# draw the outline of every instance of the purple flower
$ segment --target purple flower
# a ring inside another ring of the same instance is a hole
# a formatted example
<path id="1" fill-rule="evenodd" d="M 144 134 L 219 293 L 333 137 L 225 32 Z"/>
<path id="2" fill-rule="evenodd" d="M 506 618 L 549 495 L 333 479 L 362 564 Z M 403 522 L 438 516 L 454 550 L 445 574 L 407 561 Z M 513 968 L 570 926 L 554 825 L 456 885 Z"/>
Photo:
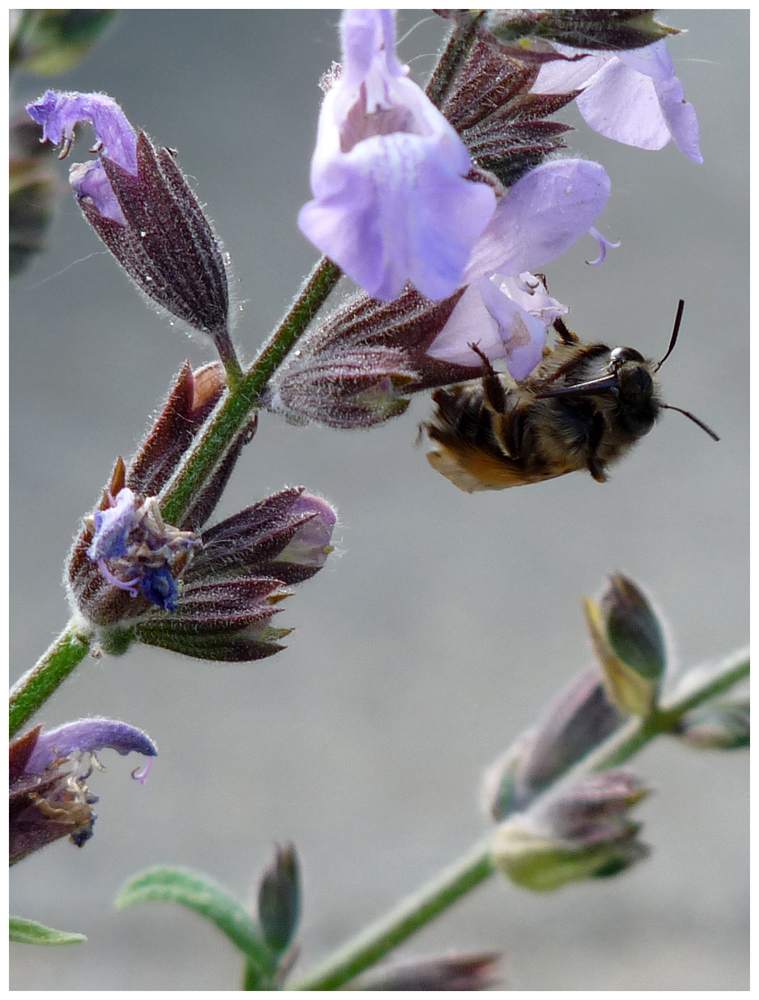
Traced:
<path id="1" fill-rule="evenodd" d="M 196 534 L 190 531 L 181 531 L 163 522 L 156 498 L 149 497 L 139 504 L 133 491 L 125 486 L 111 500 L 112 506 L 99 510 L 88 520 L 94 537 L 86 553 L 108 582 L 117 589 L 127 591 L 133 598 L 140 594 L 164 610 L 175 611 L 178 591 L 175 577 L 184 570 L 195 549 L 201 544 Z"/>
<path id="2" fill-rule="evenodd" d="M 394 51 L 393 14 L 387 10 L 345 10 L 341 22 L 343 69 L 326 94 L 320 112 L 316 145 L 311 166 L 311 185 L 315 198 L 303 207 L 298 218 L 302 232 L 372 296 L 382 300 L 394 300 L 409 280 L 427 297 L 437 301 L 448 297 L 460 287 L 471 250 L 493 214 L 496 197 L 490 186 L 465 180 L 472 163 L 462 139 L 416 84 L 407 79 L 408 68 L 399 64 Z"/>
<path id="3" fill-rule="evenodd" d="M 41 725 L 10 744 L 10 863 L 13 864 L 57 839 L 67 836 L 79 848 L 91 838 L 96 817 L 91 807 L 99 800 L 85 784 L 91 768 L 83 768 L 81 761 L 72 760 L 110 747 L 122 755 L 135 751 L 149 758 L 157 756 L 156 747 L 145 733 L 125 723 L 110 719 L 94 718 L 64 724 L 43 734 Z M 144 784 L 147 773 L 146 769 L 140 773 L 134 772 L 132 777 Z M 65 767 L 73 762 L 74 768 Z"/>
<path id="4" fill-rule="evenodd" d="M 695 109 L 685 98 L 683 86 L 677 76 L 664 39 L 644 48 L 615 52 L 592 52 L 554 43 L 554 47 L 560 54 L 570 57 L 585 53 L 585 58 L 572 62 L 557 60 L 544 64 L 531 92 L 561 94 L 583 87 L 583 92 L 576 99 L 577 106 L 588 125 L 603 136 L 644 149 L 659 150 L 672 139 L 681 151 L 697 164 L 703 162 L 699 147 L 699 127 Z"/>
<path id="5" fill-rule="evenodd" d="M 215 474 L 188 508 L 178 528 L 163 522 L 156 497 L 175 470 L 224 388 L 218 363 L 194 373 L 185 365 L 153 429 L 128 467 L 119 459 L 98 509 L 88 517 L 70 555 L 67 572 L 71 602 L 93 630 L 100 647 L 116 655 L 124 652 L 134 640 L 198 658 L 219 661 L 248 661 L 268 656 L 283 648 L 279 641 L 292 630 L 272 627 L 271 621 L 293 586 L 310 578 L 322 568 L 330 552 L 337 513 L 326 501 L 295 487 L 278 492 L 201 533 L 202 524 L 210 517 L 245 442 L 255 428 L 246 428 Z"/>
<path id="6" fill-rule="evenodd" d="M 175 160 L 175 152 L 154 146 L 145 133 L 135 131 L 116 102 L 106 95 L 48 91 L 27 107 L 28 114 L 43 127 L 42 140 L 62 145 L 62 158 L 69 153 L 78 123 L 90 123 L 96 132 L 98 159 L 72 166 L 69 178 L 79 205 L 90 224 L 136 285 L 156 303 L 197 330 L 212 337 L 224 362 L 235 356 L 228 330 L 229 295 L 225 265 L 218 240 Z"/>
<path id="7" fill-rule="evenodd" d="M 42 97 L 26 106 L 27 112 L 39 124 L 43 125 L 43 141 L 49 141 L 56 145 L 63 145 L 63 156 L 67 153 L 74 140 L 76 126 L 81 122 L 89 122 L 94 128 L 98 141 L 98 151 L 132 175 L 137 176 L 137 135 L 119 106 L 113 99 L 103 94 L 64 93 L 48 90 Z M 101 215 L 123 225 L 127 222 L 100 159 L 72 167 L 71 184 L 78 199 L 89 198 Z"/>
<path id="8" fill-rule="evenodd" d="M 67 723 L 40 734 L 24 769 L 24 773 L 42 773 L 46 768 L 54 766 L 56 762 L 77 753 L 93 753 L 108 748 L 113 749 L 123 756 L 136 752 L 149 757 L 157 756 L 157 748 L 145 733 L 126 723 L 105 718 L 90 718 Z"/>
<path id="9" fill-rule="evenodd" d="M 426 352 L 430 357 L 457 364 L 479 366 L 479 361 L 469 345 L 475 342 L 491 361 L 504 358 L 514 379 L 524 379 L 540 361 L 548 327 L 568 310 L 545 292 L 545 286 L 530 272 L 542 267 L 568 251 L 586 232 L 598 237 L 603 254 L 605 241 L 592 226 L 607 204 L 611 183 L 602 165 L 572 158 L 543 164 L 525 175 L 509 190 L 474 249 L 463 279 L 469 286 L 445 325 Z"/>

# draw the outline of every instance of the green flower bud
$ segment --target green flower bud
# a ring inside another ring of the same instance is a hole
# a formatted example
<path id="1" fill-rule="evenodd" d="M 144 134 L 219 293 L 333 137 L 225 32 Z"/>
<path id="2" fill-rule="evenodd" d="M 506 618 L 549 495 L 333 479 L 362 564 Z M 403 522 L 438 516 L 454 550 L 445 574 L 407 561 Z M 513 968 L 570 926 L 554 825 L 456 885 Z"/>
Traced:
<path id="1" fill-rule="evenodd" d="M 748 748 L 750 744 L 750 704 L 748 698 L 734 702 L 719 702 L 706 705 L 686 714 L 680 721 L 677 734 L 687 745 L 697 749 L 713 749 L 730 750 Z"/>
<path id="2" fill-rule="evenodd" d="M 621 50 L 645 47 L 679 31 L 654 21 L 653 10 L 627 9 L 615 10 L 611 9 L 527 10 L 507 9 L 488 12 L 481 23 L 502 43 L 511 44 L 530 38 L 561 43 L 572 47 L 597 50 Z"/>
<path id="3" fill-rule="evenodd" d="M 516 884 L 534 891 L 553 891 L 571 882 L 593 877 L 611 877 L 648 855 L 648 848 L 636 838 L 641 826 L 628 820 L 625 813 L 648 793 L 633 773 L 625 770 L 615 770 L 592 776 L 572 787 L 539 803 L 529 811 L 513 817 L 499 827 L 494 838 L 492 858 L 495 866 Z"/>
<path id="4" fill-rule="evenodd" d="M 283 952 L 290 944 L 297 928 L 300 914 L 300 882 L 298 861 L 294 845 L 290 844 L 283 847 L 276 846 L 274 856 L 262 874 L 258 892 L 258 912 L 260 924 L 267 943 L 274 951 Z"/>
<path id="5" fill-rule="evenodd" d="M 608 695 L 613 704 L 626 714 L 648 716 L 655 704 L 666 661 L 663 634 L 658 620 L 643 594 L 631 580 L 619 574 L 614 574 L 598 605 L 586 597 L 584 604 L 586 621 L 596 653 L 600 662 Z"/>

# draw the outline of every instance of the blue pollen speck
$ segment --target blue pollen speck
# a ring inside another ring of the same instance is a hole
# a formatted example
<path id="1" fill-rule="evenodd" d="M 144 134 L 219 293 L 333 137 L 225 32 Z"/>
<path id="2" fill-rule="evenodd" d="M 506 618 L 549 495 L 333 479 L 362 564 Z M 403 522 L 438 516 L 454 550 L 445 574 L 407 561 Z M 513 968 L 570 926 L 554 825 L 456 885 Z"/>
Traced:
<path id="1" fill-rule="evenodd" d="M 148 600 L 157 605 L 164 611 L 175 611 L 178 595 L 178 588 L 176 582 L 167 566 L 163 566 L 159 568 L 147 570 L 141 584 L 142 593 Z"/>

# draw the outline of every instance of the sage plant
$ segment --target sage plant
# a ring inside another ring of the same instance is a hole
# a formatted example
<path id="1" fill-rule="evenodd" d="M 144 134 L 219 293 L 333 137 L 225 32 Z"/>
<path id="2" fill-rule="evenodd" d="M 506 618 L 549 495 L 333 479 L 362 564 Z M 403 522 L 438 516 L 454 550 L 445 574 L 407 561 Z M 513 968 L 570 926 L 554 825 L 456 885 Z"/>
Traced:
<path id="1" fill-rule="evenodd" d="M 341 62 L 326 69 L 310 175 L 312 197 L 297 215 L 300 231 L 323 255 L 251 363 L 244 329 L 233 330 L 230 260 L 175 151 L 132 124 L 117 95 L 48 89 L 26 107 L 41 136 L 71 161 L 70 186 L 83 217 L 149 304 L 190 330 L 219 355 L 209 365 L 183 365 L 133 457 L 115 456 L 81 521 L 64 570 L 72 621 L 11 694 L 11 863 L 62 837 L 83 848 L 96 832 L 90 779 L 105 748 L 155 757 L 162 737 L 114 720 L 92 717 L 46 729 L 34 717 L 89 655 L 106 663 L 153 645 L 211 667 L 269 658 L 300 641 L 277 617 L 296 586 L 319 587 L 324 566 L 334 561 L 338 498 L 283 484 L 274 492 L 259 491 L 237 512 L 219 519 L 215 512 L 232 477 L 252 461 L 262 435 L 279 421 L 343 431 L 372 429 L 404 414 L 427 391 L 481 378 L 484 363 L 499 366 L 517 386 L 534 371 L 572 308 L 555 297 L 546 269 L 586 239 L 597 276 L 620 246 L 602 218 L 615 193 L 604 165 L 567 152 L 570 128 L 554 116 L 573 107 L 600 136 L 651 152 L 671 143 L 694 164 L 701 164 L 699 124 L 667 50 L 679 34 L 646 11 L 440 11 L 450 33 L 424 89 L 396 53 L 394 14 L 386 10 L 345 10 L 340 21 Z M 585 613 L 596 662 L 558 696 L 540 721 L 516 738 L 484 778 L 482 797 L 493 825 L 463 858 L 310 972 L 296 967 L 305 934 L 300 915 L 308 906 L 308 856 L 291 842 L 276 846 L 248 905 L 210 878 L 185 868 L 160 865 L 131 878 L 118 895 L 120 909 L 151 900 L 176 902 L 209 919 L 241 953 L 244 989 L 482 989 L 508 980 L 499 946 L 376 964 L 477 885 L 496 875 L 535 892 L 620 875 L 649 856 L 651 848 L 634 810 L 650 791 L 646 778 L 623 764 L 659 735 L 696 749 L 737 749 L 748 744 L 748 702 L 734 687 L 748 672 L 748 656 L 741 650 L 708 671 L 687 671 L 675 687 L 664 679 L 671 655 L 652 603 L 630 577 L 615 572 L 599 602 L 585 600 Z M 11 935 L 23 943 L 76 943 L 83 937 L 17 917 Z M 344 274 L 360 288 L 329 310 L 324 306 Z M 96 133 L 90 159 L 82 163 L 77 137 L 88 126 Z M 297 623 L 298 596 L 285 615 Z M 109 784 L 101 812 L 118 789 Z"/>

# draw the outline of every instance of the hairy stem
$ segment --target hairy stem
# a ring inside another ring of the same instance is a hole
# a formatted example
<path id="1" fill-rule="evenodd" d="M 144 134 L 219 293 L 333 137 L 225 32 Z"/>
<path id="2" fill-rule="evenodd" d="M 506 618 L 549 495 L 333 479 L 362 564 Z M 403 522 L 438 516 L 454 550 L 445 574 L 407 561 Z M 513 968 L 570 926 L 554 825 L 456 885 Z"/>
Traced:
<path id="1" fill-rule="evenodd" d="M 242 373 L 233 353 L 224 359 L 230 377 L 230 390 L 213 415 L 165 491 L 162 500 L 162 512 L 168 523 L 177 524 L 246 425 L 268 381 L 319 310 L 341 276 L 339 268 L 326 258 L 322 258 L 306 281 L 286 316 L 264 345 L 258 357 L 247 372 Z M 77 625 L 71 623 L 29 672 L 16 683 L 10 696 L 10 718 L 11 736 L 30 719 L 89 652 L 91 637 Z"/>
<path id="2" fill-rule="evenodd" d="M 333 990 L 340 989 L 415 933 L 492 874 L 491 851 L 492 836 L 489 835 L 468 854 L 403 902 L 393 911 L 361 934 L 310 974 L 288 987 L 293 990 Z M 722 663 L 696 687 L 687 693 L 662 704 L 651 719 L 633 718 L 604 741 L 596 750 L 581 761 L 557 784 L 571 783 L 590 773 L 607 770 L 627 761 L 656 736 L 672 731 L 681 717 L 688 711 L 726 691 L 748 675 L 750 663 L 747 652 L 741 650 Z"/>
<path id="3" fill-rule="evenodd" d="M 258 407 L 260 396 L 275 371 L 304 332 L 339 280 L 342 271 L 324 256 L 309 276 L 285 317 L 263 346 L 257 358 L 221 402 L 163 493 L 161 505 L 162 514 L 168 523 L 177 525 L 247 423 L 253 411 Z"/>
<path id="4" fill-rule="evenodd" d="M 42 656 L 35 666 L 16 682 L 10 693 L 10 710 L 9 717 L 11 737 L 24 725 L 87 655 L 90 649 L 90 636 L 75 623 L 71 623 Z"/>

